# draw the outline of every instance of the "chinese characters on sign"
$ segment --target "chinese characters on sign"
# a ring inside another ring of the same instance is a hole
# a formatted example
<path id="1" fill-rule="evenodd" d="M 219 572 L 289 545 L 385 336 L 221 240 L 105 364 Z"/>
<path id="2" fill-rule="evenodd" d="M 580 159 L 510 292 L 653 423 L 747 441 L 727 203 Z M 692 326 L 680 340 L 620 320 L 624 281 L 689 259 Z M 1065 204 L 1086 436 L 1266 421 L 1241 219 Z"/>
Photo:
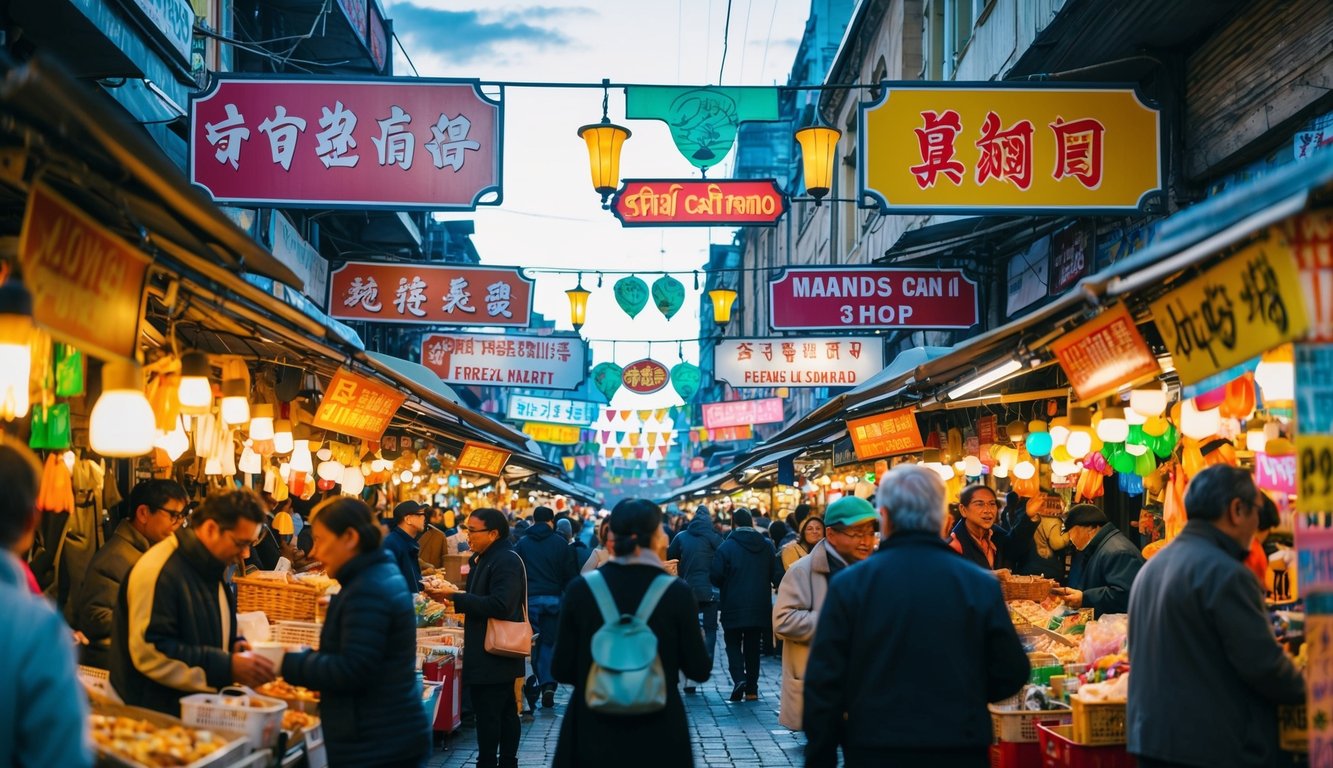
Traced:
<path id="1" fill-rule="evenodd" d="M 774 330 L 839 330 L 851 328 L 970 328 L 978 322 L 976 285 L 959 270 L 918 270 L 887 268 L 786 268 L 780 278 L 769 282 L 770 327 Z"/>
<path id="2" fill-rule="evenodd" d="M 862 461 L 921 450 L 924 446 L 913 408 L 909 407 L 889 412 L 847 421 L 847 428 L 858 459 Z"/>
<path id="3" fill-rule="evenodd" d="M 888 84 L 880 101 L 860 105 L 858 190 L 887 213 L 926 212 L 1057 212 L 1070 209 L 1132 210 L 1161 187 L 1159 111 L 1143 104 L 1132 90 L 1097 87 L 1015 88 L 980 82 L 973 87 L 925 87 L 904 83 Z"/>
<path id="4" fill-rule="evenodd" d="M 328 313 L 335 319 L 401 323 L 417 323 L 437 325 L 527 327 L 530 321 L 533 283 L 516 267 L 460 267 L 448 265 L 415 265 L 362 262 L 347 262 L 331 274 Z"/>
<path id="5" fill-rule="evenodd" d="M 626 181 L 613 199 L 611 210 L 625 227 L 647 226 L 774 226 L 787 209 L 786 199 L 774 180 L 631 179 Z"/>
<path id="6" fill-rule="evenodd" d="M 766 398 L 757 400 L 739 400 L 702 404 L 703 423 L 706 428 L 715 429 L 727 427 L 782 422 L 784 418 L 782 398 Z"/>
<path id="7" fill-rule="evenodd" d="M 1282 225 L 1288 242 L 1302 275 L 1302 285 L 1311 326 L 1308 340 L 1312 342 L 1333 342 L 1333 207 L 1308 211 L 1292 218 Z"/>
<path id="8" fill-rule="evenodd" d="M 378 441 L 389 426 L 394 415 L 406 399 L 405 395 L 386 385 L 340 368 L 325 391 L 312 422 L 312 426 L 371 441 Z"/>
<path id="9" fill-rule="evenodd" d="M 499 476 L 511 453 L 500 449 L 473 442 L 467 442 L 462 449 L 455 466 L 456 471 L 493 476 Z"/>
<path id="10" fill-rule="evenodd" d="M 587 372 L 585 341 L 575 336 L 536 336 L 469 334 L 427 334 L 422 341 L 421 363 L 436 373 L 445 383 L 488 386 L 507 385 L 571 390 L 579 388 Z"/>
<path id="11" fill-rule="evenodd" d="M 795 337 L 722 339 L 714 349 L 714 367 L 716 379 L 726 381 L 735 387 L 851 387 L 863 382 L 883 369 L 883 339 L 877 336 L 862 337 Z"/>
<path id="12" fill-rule="evenodd" d="M 477 82 L 395 78 L 376 81 L 334 80 L 311 77 L 236 79 L 223 76 L 212 91 L 191 100 L 189 178 L 219 201 L 316 207 L 380 207 L 393 209 L 471 210 L 490 192 L 498 205 L 500 185 L 502 106 L 480 92 Z"/>
<path id="13" fill-rule="evenodd" d="M 1106 396 L 1125 386 L 1161 374 L 1159 365 L 1128 311 L 1123 305 L 1117 305 L 1052 343 L 1052 349 L 1078 399 L 1085 402 Z"/>
<path id="14" fill-rule="evenodd" d="M 537 442 L 558 445 L 574 445 L 581 441 L 580 428 L 577 426 L 536 422 L 526 422 L 523 427 L 523 432 Z"/>
<path id="15" fill-rule="evenodd" d="M 32 185 L 19 242 L 19 256 L 25 282 L 32 295 L 34 319 L 57 337 L 99 357 L 132 359 L 136 356 L 143 285 L 150 258 L 107 230 L 43 183 Z"/>
<path id="16" fill-rule="evenodd" d="M 533 421 L 581 426 L 591 425 L 598 418 L 600 405 L 590 402 L 548 398 L 523 395 L 511 395 L 508 403 L 507 418 L 518 421 Z"/>
<path id="17" fill-rule="evenodd" d="M 1273 227 L 1259 240 L 1151 304 L 1152 315 L 1183 385 L 1188 385 L 1304 335 L 1307 325 L 1300 276 L 1289 248 Z"/>
<path id="18" fill-rule="evenodd" d="M 665 366 L 655 360 L 643 359 L 629 364 L 624 369 L 622 373 L 622 383 L 626 389 L 639 394 L 649 394 L 663 389 L 671 377 Z"/>
<path id="19" fill-rule="evenodd" d="M 1048 296 L 1059 296 L 1080 280 L 1089 274 L 1092 263 L 1089 232 L 1079 226 L 1071 226 L 1052 236 L 1050 248 L 1050 262 L 1048 272 Z"/>

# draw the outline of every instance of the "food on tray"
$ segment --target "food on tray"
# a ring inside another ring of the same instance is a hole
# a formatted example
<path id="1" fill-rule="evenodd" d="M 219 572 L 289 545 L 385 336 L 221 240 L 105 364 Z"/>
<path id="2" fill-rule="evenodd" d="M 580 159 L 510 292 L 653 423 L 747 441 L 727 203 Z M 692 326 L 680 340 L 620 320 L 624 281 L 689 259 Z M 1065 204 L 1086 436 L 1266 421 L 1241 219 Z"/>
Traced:
<path id="1" fill-rule="evenodd" d="M 226 746 L 228 740 L 207 730 L 198 730 L 181 726 L 159 727 L 146 721 L 133 718 L 93 714 L 90 718 L 94 742 L 99 750 L 140 764 L 157 767 L 185 766 L 202 759 Z"/>
<path id="2" fill-rule="evenodd" d="M 1008 603 L 1012 620 L 1015 616 L 1027 622 L 1037 626 L 1046 626 L 1050 620 L 1050 612 L 1033 600 L 1016 600 Z M 1015 621 L 1016 625 L 1023 622 Z"/>
<path id="3" fill-rule="evenodd" d="M 283 699 L 318 702 L 320 697 L 318 692 L 299 686 L 292 685 L 281 678 L 276 679 L 255 689 L 260 695 Z"/>
<path id="4" fill-rule="evenodd" d="M 431 591 L 462 592 L 460 588 L 439 574 L 423 575 L 422 581 L 424 588 Z"/>
<path id="5" fill-rule="evenodd" d="M 292 710 L 288 710 L 283 714 L 282 729 L 286 731 L 293 731 L 310 728 L 318 722 L 317 718 L 302 712 Z"/>
<path id="6" fill-rule="evenodd" d="M 295 575 L 297 582 L 307 586 L 315 587 L 322 593 L 328 592 L 332 588 L 338 585 L 337 581 L 323 573 L 304 573 Z"/>
<path id="7" fill-rule="evenodd" d="M 418 627 L 426 627 L 438 625 L 449 611 L 448 606 L 433 600 L 423 594 L 419 594 L 414 597 L 414 604 Z"/>

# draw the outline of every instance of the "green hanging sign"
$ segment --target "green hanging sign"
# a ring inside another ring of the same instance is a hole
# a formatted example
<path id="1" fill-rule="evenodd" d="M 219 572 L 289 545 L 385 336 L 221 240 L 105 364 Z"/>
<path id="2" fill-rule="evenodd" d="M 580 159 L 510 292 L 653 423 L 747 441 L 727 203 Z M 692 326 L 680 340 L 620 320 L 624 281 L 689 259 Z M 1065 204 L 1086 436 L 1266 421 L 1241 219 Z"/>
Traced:
<path id="1" fill-rule="evenodd" d="M 731 150 L 740 123 L 748 121 L 775 121 L 779 119 L 778 89 L 769 87 L 667 86 L 637 86 L 626 88 L 626 115 L 628 119 L 658 119 L 667 123 L 677 148 L 693 166 L 704 169 L 718 165 Z"/>
<path id="2" fill-rule="evenodd" d="M 699 367 L 689 363 L 682 362 L 672 368 L 670 376 L 671 383 L 676 392 L 684 401 L 689 402 L 700 388 L 702 381 L 702 372 Z"/>
<path id="3" fill-rule="evenodd" d="M 669 275 L 663 275 L 654 282 L 651 289 L 653 301 L 658 310 L 669 320 L 680 310 L 683 305 L 685 297 L 685 287 L 680 281 Z"/>
<path id="4" fill-rule="evenodd" d="M 603 362 L 594 367 L 591 372 L 595 387 L 605 396 L 609 402 L 622 385 L 622 368 L 614 363 L 608 362 Z"/>
<path id="5" fill-rule="evenodd" d="M 617 281 L 614 286 L 614 296 L 619 306 L 630 318 L 634 318 L 647 304 L 649 296 L 649 289 L 646 283 L 636 276 L 628 276 Z"/>

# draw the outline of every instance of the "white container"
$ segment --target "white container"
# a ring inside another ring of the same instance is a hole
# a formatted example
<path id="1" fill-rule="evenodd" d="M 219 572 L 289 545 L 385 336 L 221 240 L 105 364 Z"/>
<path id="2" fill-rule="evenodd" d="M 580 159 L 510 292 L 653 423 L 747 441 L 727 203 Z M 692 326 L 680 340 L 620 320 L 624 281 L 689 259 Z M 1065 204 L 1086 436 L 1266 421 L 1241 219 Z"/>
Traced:
<path id="1" fill-rule="evenodd" d="M 242 735 L 255 750 L 273 749 L 276 745 L 281 731 L 282 716 L 287 707 L 282 700 L 257 695 L 247 687 L 223 688 L 218 694 L 194 694 L 181 698 L 181 719 L 186 725 Z M 229 693 L 238 693 L 241 695 L 225 695 Z"/>
<path id="2" fill-rule="evenodd" d="M 250 643 L 251 653 L 269 660 L 275 672 L 281 672 L 283 658 L 289 647 L 286 643 L 271 641 L 256 641 Z"/>

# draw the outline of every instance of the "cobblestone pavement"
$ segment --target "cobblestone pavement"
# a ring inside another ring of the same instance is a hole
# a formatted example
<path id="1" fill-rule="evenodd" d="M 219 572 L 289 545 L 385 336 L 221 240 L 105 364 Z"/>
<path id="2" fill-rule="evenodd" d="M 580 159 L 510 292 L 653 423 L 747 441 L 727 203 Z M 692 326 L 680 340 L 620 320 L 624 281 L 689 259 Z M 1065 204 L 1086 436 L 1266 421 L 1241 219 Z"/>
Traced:
<path id="1" fill-rule="evenodd" d="M 777 723 L 781 667 L 779 657 L 763 658 L 759 701 L 732 703 L 726 700 L 732 689 L 725 667 L 720 640 L 718 660 L 709 682 L 699 686 L 697 694 L 683 696 L 688 714 L 696 768 L 728 768 L 746 766 L 798 766 L 802 764 L 804 738 Z M 567 706 L 573 688 L 561 686 L 555 709 L 542 709 L 539 704 L 534 716 L 523 718 L 518 761 L 522 767 L 549 765 L 557 744 L 561 717 Z M 443 750 L 437 749 L 428 763 L 429 768 L 474 768 L 477 756 L 475 729 L 466 724 L 448 739 Z"/>

